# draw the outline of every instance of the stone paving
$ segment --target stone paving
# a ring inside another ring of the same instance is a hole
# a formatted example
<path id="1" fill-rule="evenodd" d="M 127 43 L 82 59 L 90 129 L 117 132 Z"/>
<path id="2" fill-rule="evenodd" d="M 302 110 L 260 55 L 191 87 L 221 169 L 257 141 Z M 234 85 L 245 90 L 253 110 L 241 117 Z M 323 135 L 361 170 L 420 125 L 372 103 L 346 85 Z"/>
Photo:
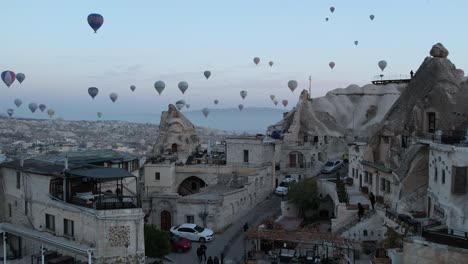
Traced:
<path id="1" fill-rule="evenodd" d="M 247 212 L 243 220 L 230 226 L 223 234 L 215 234 L 215 237 L 213 241 L 207 243 L 207 257 L 210 256 L 214 257 L 215 255 L 220 256 L 222 251 L 226 248 L 225 262 L 226 264 L 233 263 L 239 263 L 243 258 L 244 253 L 243 244 L 244 236 L 243 227 L 246 221 L 250 227 L 252 227 L 260 223 L 265 218 L 273 215 L 274 214 L 279 215 L 280 211 L 280 204 L 281 198 L 274 195 L 270 195 L 269 198 L 260 203 L 254 208 Z M 167 258 L 173 261 L 164 261 L 164 263 L 173 264 L 173 263 L 180 264 L 199 264 L 196 254 L 196 249 L 199 247 L 200 243 L 196 242 L 192 242 L 192 249 L 186 253 L 172 253 L 167 256 Z M 206 263 L 204 260 L 202 263 Z"/>

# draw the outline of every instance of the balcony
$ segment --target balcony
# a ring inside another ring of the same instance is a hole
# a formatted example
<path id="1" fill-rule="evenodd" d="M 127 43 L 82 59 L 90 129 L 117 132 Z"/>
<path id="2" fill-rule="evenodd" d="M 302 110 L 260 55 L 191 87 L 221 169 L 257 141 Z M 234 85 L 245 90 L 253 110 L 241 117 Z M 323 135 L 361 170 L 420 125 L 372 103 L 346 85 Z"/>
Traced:
<path id="1" fill-rule="evenodd" d="M 422 227 L 422 237 L 431 242 L 437 243 L 460 248 L 468 249 L 468 232 L 464 231 L 459 231 L 442 226 L 441 222 L 437 222 L 434 224 Z"/>
<path id="2" fill-rule="evenodd" d="M 141 208 L 136 191 L 137 181 L 136 177 L 123 169 L 117 168 L 93 167 L 87 167 L 74 170 L 65 171 L 65 178 L 58 178 L 51 180 L 50 187 L 50 195 L 67 203 L 96 210 L 108 210 Z M 134 181 L 134 191 L 129 188 L 129 183 Z"/>

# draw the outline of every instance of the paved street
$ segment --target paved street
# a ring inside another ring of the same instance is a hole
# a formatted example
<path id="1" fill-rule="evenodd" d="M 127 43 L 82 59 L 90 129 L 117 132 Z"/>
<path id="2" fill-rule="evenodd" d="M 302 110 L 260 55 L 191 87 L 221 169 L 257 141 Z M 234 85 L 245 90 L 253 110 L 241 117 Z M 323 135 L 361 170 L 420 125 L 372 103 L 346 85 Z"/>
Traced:
<path id="1" fill-rule="evenodd" d="M 281 198 L 271 194 L 269 198 L 259 204 L 245 215 L 242 220 L 229 227 L 224 233 L 216 235 L 214 240 L 207 243 L 207 256 L 220 256 L 226 244 L 228 249 L 226 250 L 225 262 L 229 260 L 237 260 L 233 263 L 239 263 L 237 261 L 241 260 L 243 256 L 243 238 L 244 240 L 243 227 L 244 223 L 248 222 L 250 227 L 251 227 L 258 223 L 266 217 L 274 214 L 279 215 Z M 200 243 L 196 242 L 192 242 L 192 249 L 186 253 L 170 253 L 167 257 L 174 261 L 172 262 L 167 261 L 164 263 L 191 264 L 198 264 L 196 253 L 196 249 L 199 247 Z"/>

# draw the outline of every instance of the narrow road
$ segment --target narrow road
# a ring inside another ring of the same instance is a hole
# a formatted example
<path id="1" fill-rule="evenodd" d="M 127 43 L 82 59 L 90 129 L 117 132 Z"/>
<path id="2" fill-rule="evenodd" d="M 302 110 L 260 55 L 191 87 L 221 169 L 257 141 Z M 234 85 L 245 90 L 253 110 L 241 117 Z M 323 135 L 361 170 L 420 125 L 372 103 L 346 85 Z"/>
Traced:
<path id="1" fill-rule="evenodd" d="M 234 260 L 234 263 L 239 263 L 243 258 L 244 251 L 243 246 L 244 235 L 243 226 L 247 221 L 250 227 L 252 227 L 260 223 L 265 218 L 274 214 L 279 215 L 281 198 L 271 194 L 268 199 L 264 200 L 248 212 L 245 215 L 240 221 L 230 226 L 224 233 L 216 235 L 214 240 L 206 244 L 208 248 L 207 251 L 207 257 L 210 256 L 214 257 L 216 254 L 219 258 L 224 249 L 225 251 L 225 263 L 229 263 L 229 260 Z M 172 253 L 166 256 L 174 262 L 165 261 L 164 263 L 173 264 L 198 264 L 198 260 L 196 254 L 196 249 L 199 247 L 200 243 L 196 242 L 192 242 L 192 247 L 190 251 L 186 253 Z"/>

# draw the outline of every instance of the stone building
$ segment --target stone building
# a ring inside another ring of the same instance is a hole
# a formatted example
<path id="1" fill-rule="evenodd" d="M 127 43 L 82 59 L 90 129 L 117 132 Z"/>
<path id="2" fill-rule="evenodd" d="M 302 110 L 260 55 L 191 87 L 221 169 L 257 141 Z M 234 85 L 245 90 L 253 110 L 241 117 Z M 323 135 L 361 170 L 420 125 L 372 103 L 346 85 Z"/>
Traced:
<path id="1" fill-rule="evenodd" d="M 40 255 L 41 245 L 45 245 L 49 259 L 60 256 L 88 263 L 144 263 L 145 254 L 143 229 L 144 215 L 139 202 L 137 193 L 139 162 L 138 156 L 120 153 L 111 150 L 62 153 L 55 155 L 38 156 L 33 158 L 2 163 L 0 169 L 0 229 L 7 237 L 5 246 L 8 258 L 25 259 L 30 260 L 32 255 Z"/>

